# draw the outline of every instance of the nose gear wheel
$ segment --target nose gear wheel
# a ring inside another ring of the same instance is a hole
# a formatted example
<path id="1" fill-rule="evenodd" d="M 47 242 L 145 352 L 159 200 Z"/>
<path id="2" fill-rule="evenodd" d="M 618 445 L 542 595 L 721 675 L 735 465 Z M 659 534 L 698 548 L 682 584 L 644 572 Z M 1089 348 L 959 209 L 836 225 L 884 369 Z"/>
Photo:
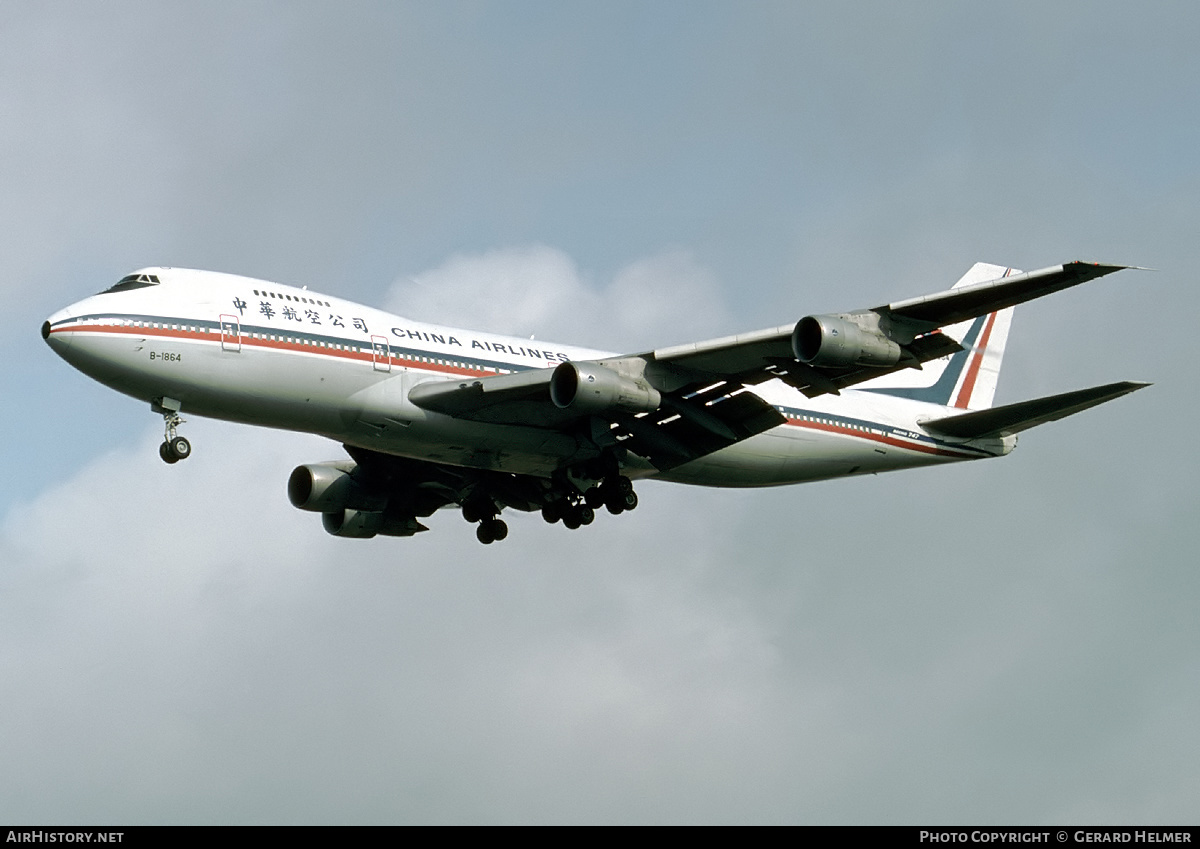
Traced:
<path id="1" fill-rule="evenodd" d="M 173 464 L 190 456 L 192 450 L 189 441 L 184 437 L 177 434 L 176 430 L 184 421 L 175 410 L 165 410 L 163 414 L 165 429 L 164 441 L 160 446 L 159 451 L 160 459 L 169 464 Z"/>

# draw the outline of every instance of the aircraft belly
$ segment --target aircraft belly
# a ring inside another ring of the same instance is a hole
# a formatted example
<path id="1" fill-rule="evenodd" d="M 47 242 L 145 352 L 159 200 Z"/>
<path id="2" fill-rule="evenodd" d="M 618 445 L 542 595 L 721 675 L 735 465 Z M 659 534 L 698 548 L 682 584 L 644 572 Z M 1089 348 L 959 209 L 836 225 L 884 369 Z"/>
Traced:
<path id="1" fill-rule="evenodd" d="M 821 440 L 799 440 L 791 438 L 781 427 L 753 437 L 676 468 L 658 477 L 669 480 L 711 486 L 747 487 L 780 485 L 807 480 L 816 480 L 845 474 L 849 466 L 825 456 L 827 451 Z"/>
<path id="2" fill-rule="evenodd" d="M 866 437 L 827 433 L 793 425 L 784 425 L 656 476 L 662 479 L 708 486 L 737 487 L 772 486 L 816 481 L 852 475 L 875 473 L 941 462 L 945 462 L 947 458 L 906 450 Z"/>

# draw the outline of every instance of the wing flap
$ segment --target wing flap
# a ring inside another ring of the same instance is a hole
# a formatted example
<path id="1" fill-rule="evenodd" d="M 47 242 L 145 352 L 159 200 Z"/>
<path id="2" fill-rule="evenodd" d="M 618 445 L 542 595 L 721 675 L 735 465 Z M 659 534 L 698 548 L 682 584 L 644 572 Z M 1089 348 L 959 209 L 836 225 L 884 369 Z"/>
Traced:
<path id="1" fill-rule="evenodd" d="M 1045 423 L 1061 419 L 1151 385 L 1149 383 L 1126 381 L 1099 386 L 959 415 L 936 419 L 922 423 L 924 429 L 941 435 L 970 439 L 1005 436 L 1014 434 Z"/>
<path id="2" fill-rule="evenodd" d="M 644 457 L 660 469 L 672 468 L 784 423 L 783 416 L 739 381 L 730 379 L 692 383 L 662 394 L 662 406 L 651 413 L 636 414 L 616 408 L 596 413 L 581 413 L 573 409 L 561 409 L 552 402 L 549 389 L 552 368 L 466 380 L 436 380 L 418 384 L 409 391 L 408 398 L 422 409 L 472 421 L 580 432 L 588 430 L 588 421 L 602 421 L 601 430 L 617 426 L 613 435 L 626 449 Z"/>
<path id="3" fill-rule="evenodd" d="M 734 381 L 722 381 L 710 386 L 693 385 L 665 398 L 663 407 L 652 413 L 635 415 L 618 412 L 609 417 L 617 426 L 617 439 L 623 446 L 648 460 L 656 467 L 664 471 L 719 450 L 784 423 L 785 419 L 779 411 L 741 384 Z"/>

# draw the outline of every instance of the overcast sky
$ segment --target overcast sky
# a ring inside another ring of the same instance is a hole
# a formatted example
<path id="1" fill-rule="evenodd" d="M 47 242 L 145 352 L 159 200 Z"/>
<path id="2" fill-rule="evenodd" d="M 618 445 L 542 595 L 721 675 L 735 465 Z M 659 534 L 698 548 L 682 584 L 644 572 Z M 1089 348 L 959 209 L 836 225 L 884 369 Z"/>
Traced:
<path id="1" fill-rule="evenodd" d="M 1200 602 L 1195 271 L 1200 261 L 1200 15 L 1194 3 L 365 3 L 5 3 L 0 9 L 0 292 L 4 297 L 0 526 L 0 821 L 40 823 L 634 823 L 1195 824 L 1200 773 Z M 507 542 L 484 548 L 452 511 L 415 539 L 335 540 L 284 497 L 291 467 L 341 456 L 340 446 L 315 438 L 192 419 L 193 459 L 170 468 L 156 457 L 162 418 L 71 370 L 37 336 L 46 315 L 148 264 L 210 268 L 314 287 L 417 318 L 627 351 L 786 323 L 810 312 L 859 308 L 946 288 L 977 260 L 1031 269 L 1076 259 L 1145 265 L 1017 309 L 997 398 L 999 404 L 1121 379 L 1154 381 L 1152 389 L 1024 434 L 1005 460 L 749 493 L 643 483 L 639 510 L 574 532 L 517 514 Z"/>

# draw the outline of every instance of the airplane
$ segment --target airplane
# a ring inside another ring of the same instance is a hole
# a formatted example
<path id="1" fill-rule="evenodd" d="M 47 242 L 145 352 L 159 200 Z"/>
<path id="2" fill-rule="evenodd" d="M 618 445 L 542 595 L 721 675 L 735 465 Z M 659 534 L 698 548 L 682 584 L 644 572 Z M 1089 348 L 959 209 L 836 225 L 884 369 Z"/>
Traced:
<path id="1" fill-rule="evenodd" d="M 502 510 L 534 512 L 572 529 L 591 524 L 602 507 L 615 516 L 638 506 L 633 482 L 648 478 L 721 488 L 791 484 L 1008 455 L 1023 430 L 1065 417 L 1148 386 L 1129 380 L 997 407 L 992 404 L 1014 306 L 1132 266 L 1072 262 L 1027 273 L 978 262 L 949 290 L 862 310 L 804 316 L 793 324 L 683 345 L 621 354 L 422 323 L 315 291 L 230 274 L 169 267 L 146 267 L 53 315 L 42 324 L 41 336 L 66 362 L 103 384 L 142 401 L 165 420 L 160 456 L 169 465 L 192 456 L 191 443 L 178 432 L 182 413 L 321 435 L 342 443 L 349 459 L 299 465 L 286 481 L 289 500 L 298 509 L 320 513 L 325 530 L 339 537 L 413 536 L 438 509 L 458 507 L 485 545 L 508 537 Z"/>

